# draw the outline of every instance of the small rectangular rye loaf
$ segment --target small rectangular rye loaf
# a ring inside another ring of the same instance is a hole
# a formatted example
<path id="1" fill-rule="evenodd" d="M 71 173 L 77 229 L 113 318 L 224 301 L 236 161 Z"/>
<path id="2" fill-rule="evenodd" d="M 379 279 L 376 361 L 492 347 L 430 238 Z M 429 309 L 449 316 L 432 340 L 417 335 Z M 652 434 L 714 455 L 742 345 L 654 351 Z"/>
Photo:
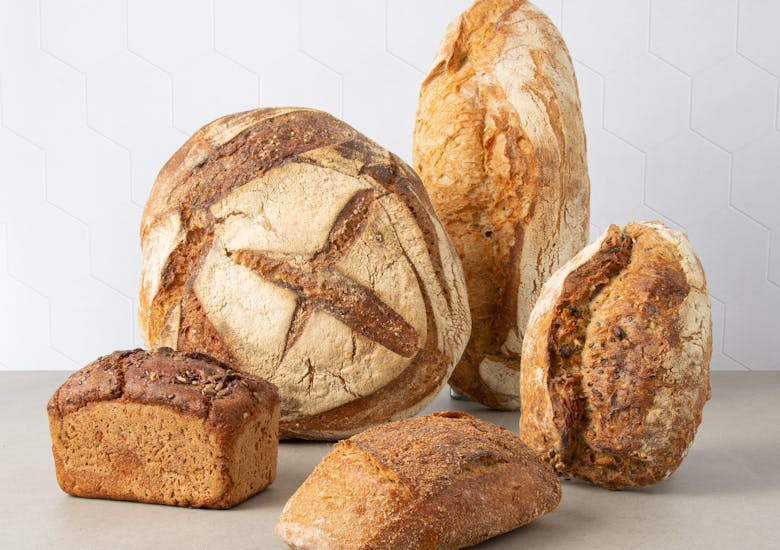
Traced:
<path id="1" fill-rule="evenodd" d="M 153 352 L 141 350 L 120 351 L 101 357 L 72 375 L 54 394 L 47 405 L 57 481 L 64 491 L 75 496 L 124 500 L 193 507 L 230 508 L 262 490 L 274 480 L 276 470 L 280 400 L 276 386 L 253 376 L 237 372 L 209 356 L 197 353 L 182 353 L 163 348 Z"/>

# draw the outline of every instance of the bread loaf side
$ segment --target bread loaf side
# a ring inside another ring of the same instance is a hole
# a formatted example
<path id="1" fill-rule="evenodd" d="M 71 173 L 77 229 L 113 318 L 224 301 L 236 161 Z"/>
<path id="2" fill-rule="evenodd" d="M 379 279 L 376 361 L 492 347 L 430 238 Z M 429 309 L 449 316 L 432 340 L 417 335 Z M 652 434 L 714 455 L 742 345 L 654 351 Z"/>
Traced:
<path id="1" fill-rule="evenodd" d="M 277 524 L 276 533 L 291 547 L 302 549 L 392 549 L 405 548 L 450 549 L 472 545 L 525 524 L 556 507 L 560 499 L 560 486 L 554 472 L 507 430 L 460 412 L 443 412 L 375 427 L 336 445 L 287 503 Z"/>
<path id="2" fill-rule="evenodd" d="M 478 0 L 448 27 L 432 69 L 421 87 L 413 141 L 413 163 L 462 259 L 467 283 L 473 328 L 466 350 L 449 383 L 466 396 L 498 409 L 518 409 L 518 387 L 521 348 L 528 317 L 544 281 L 586 243 L 589 224 L 589 185 L 584 132 L 575 75 L 568 51 L 556 28 L 542 12 L 525 0 Z"/>
<path id="3" fill-rule="evenodd" d="M 376 424 L 413 414 L 440 390 L 463 351 L 471 325 L 461 264 L 416 174 L 404 162 L 329 114 L 308 109 L 284 108 L 257 110 L 224 117 L 202 128 L 172 157 L 159 174 L 144 211 L 141 232 L 143 263 L 139 315 L 146 344 L 207 353 L 277 384 L 282 398 L 281 436 L 332 440 Z"/>
<path id="4" fill-rule="evenodd" d="M 709 391 L 709 364 L 711 356 L 711 314 L 703 269 L 684 234 L 669 229 L 658 222 L 629 223 L 623 230 L 611 225 L 600 238 L 585 248 L 548 280 L 531 315 L 523 352 L 521 391 L 523 402 L 520 425 L 522 440 L 542 455 L 562 475 L 582 478 L 609 488 L 654 484 L 668 477 L 679 466 L 693 441 Z"/>
<path id="5" fill-rule="evenodd" d="M 278 441 L 279 397 L 275 386 L 252 376 L 237 372 L 208 356 L 162 349 L 156 352 L 140 350 L 118 352 L 102 357 L 75 373 L 57 390 L 47 405 L 57 480 L 64 491 L 75 496 L 123 500 L 194 507 L 229 508 L 264 489 L 275 478 Z"/>

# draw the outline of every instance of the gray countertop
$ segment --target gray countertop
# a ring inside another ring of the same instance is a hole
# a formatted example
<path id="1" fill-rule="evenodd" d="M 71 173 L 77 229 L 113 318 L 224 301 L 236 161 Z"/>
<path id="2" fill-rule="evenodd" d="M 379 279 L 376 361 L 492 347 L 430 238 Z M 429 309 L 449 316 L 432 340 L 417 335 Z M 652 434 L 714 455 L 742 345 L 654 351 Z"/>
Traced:
<path id="1" fill-rule="evenodd" d="M 705 406 L 703 423 L 686 460 L 670 479 L 648 489 L 611 492 L 576 481 L 563 481 L 563 497 L 560 508 L 529 525 L 483 544 L 478 548 L 597 548 L 601 550 L 633 548 L 780 548 L 780 478 L 775 471 L 780 467 L 780 372 L 714 372 L 712 377 L 713 399 Z M 245 548 L 278 549 L 287 548 L 275 536 L 272 529 L 284 503 L 331 446 L 323 443 L 287 442 L 281 443 L 277 479 L 268 489 L 230 511 L 184 509 L 165 506 L 74 498 L 61 492 L 55 480 L 45 407 L 50 394 L 66 379 L 66 372 L 1 372 L 5 397 L 0 403 L 0 452 L 3 458 L 0 473 L 0 548 L 80 549 L 85 548 L 226 548 L 232 550 Z M 517 431 L 518 414 L 487 410 L 473 403 L 452 401 L 444 391 L 427 410 L 460 409 Z"/>

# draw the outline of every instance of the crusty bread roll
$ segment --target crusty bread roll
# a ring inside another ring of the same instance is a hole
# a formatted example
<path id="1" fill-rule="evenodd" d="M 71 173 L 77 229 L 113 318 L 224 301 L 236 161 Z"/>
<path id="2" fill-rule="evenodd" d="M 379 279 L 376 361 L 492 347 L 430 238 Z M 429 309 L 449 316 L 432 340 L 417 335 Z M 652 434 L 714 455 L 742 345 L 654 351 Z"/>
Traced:
<path id="1" fill-rule="evenodd" d="M 685 235 L 656 222 L 632 223 L 621 230 L 614 225 L 549 278 L 530 317 L 523 351 L 521 385 L 522 409 L 520 427 L 522 440 L 544 457 L 561 475 L 581 478 L 608 488 L 650 485 L 667 478 L 680 464 L 693 441 L 709 391 L 709 363 L 711 356 L 711 316 L 704 272 Z"/>
<path id="2" fill-rule="evenodd" d="M 431 72 L 422 84 L 414 134 L 413 163 L 463 261 L 473 324 L 471 339 L 449 382 L 457 391 L 497 409 L 518 409 L 520 355 L 526 322 L 545 279 L 587 243 L 590 193 L 580 101 L 574 71 L 566 46 L 552 22 L 533 5 L 522 0 L 479 0 L 449 26 Z"/>
<path id="3" fill-rule="evenodd" d="M 279 396 L 274 385 L 249 375 L 233 371 L 227 366 L 204 354 L 178 353 L 166 348 L 151 353 L 140 349 L 114 353 L 100 358 L 72 375 L 54 394 L 47 405 L 57 480 L 64 491 L 75 496 L 123 500 L 193 507 L 229 508 L 259 492 L 273 481 L 276 471 L 278 440 Z"/>
<path id="4" fill-rule="evenodd" d="M 277 384 L 282 397 L 281 436 L 331 440 L 349 435 L 368 426 L 414 414 L 439 392 L 462 352 L 471 327 L 462 269 L 455 250 L 438 220 L 417 175 L 405 163 L 331 115 L 310 109 L 281 108 L 250 111 L 218 119 L 195 133 L 161 170 L 145 207 L 141 229 L 143 263 L 139 315 L 143 337 L 148 345 L 202 351 Z"/>
<path id="5" fill-rule="evenodd" d="M 448 549 L 469 546 L 518 527 L 557 507 L 561 494 L 558 480 L 551 468 L 545 464 L 512 433 L 498 426 L 459 412 L 443 412 L 375 427 L 336 445 L 333 451 L 327 455 L 287 503 L 276 526 L 276 533 L 291 547 L 299 549 L 391 550 L 400 549 Z"/>
<path id="6" fill-rule="evenodd" d="M 449 26 L 432 69 L 421 88 L 414 136 L 413 163 L 463 261 L 474 328 L 466 350 L 449 383 L 463 394 L 497 409 L 517 409 L 521 345 L 527 319 L 544 281 L 587 242 L 589 223 L 589 181 L 587 171 L 585 138 L 575 75 L 565 44 L 551 21 L 531 4 L 522 0 L 479 0 Z"/>

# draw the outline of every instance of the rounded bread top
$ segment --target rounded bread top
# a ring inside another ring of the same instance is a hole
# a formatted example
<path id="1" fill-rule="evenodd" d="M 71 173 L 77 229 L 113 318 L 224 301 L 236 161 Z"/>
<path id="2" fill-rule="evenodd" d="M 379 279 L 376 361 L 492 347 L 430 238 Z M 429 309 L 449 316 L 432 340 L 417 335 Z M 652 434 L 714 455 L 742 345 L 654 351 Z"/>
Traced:
<path id="1" fill-rule="evenodd" d="M 201 350 L 274 382 L 282 392 L 283 414 L 289 418 L 319 414 L 370 396 L 422 362 L 429 374 L 410 388 L 398 389 L 398 408 L 407 410 L 442 384 L 465 343 L 470 326 L 460 263 L 415 173 L 399 159 L 329 114 L 305 108 L 257 109 L 219 119 L 196 132 L 162 169 L 145 208 L 141 229 L 144 264 L 141 286 L 139 315 L 145 340 L 150 345 Z"/>
<path id="2" fill-rule="evenodd" d="M 703 268 L 685 236 L 656 222 L 634 222 L 621 229 L 613 225 L 598 239 L 586 247 L 547 281 L 532 313 L 523 352 L 521 379 L 521 433 L 523 440 L 545 456 L 561 474 L 578 476 L 611 488 L 655 483 L 669 476 L 680 463 L 693 440 L 709 390 L 709 364 L 711 353 L 711 317 Z"/>
<path id="3" fill-rule="evenodd" d="M 413 161 L 463 261 L 474 325 L 468 346 L 449 383 L 463 394 L 497 409 L 519 409 L 517 384 L 522 343 L 529 314 L 545 279 L 588 242 L 589 192 L 585 136 L 574 69 L 565 44 L 554 24 L 532 3 L 521 0 L 478 0 L 449 25 L 431 69 L 421 87 L 413 141 Z"/>
<path id="4" fill-rule="evenodd" d="M 201 419 L 217 433 L 225 435 L 234 434 L 244 420 L 258 411 L 272 409 L 280 403 L 278 390 L 273 384 L 246 373 L 235 371 L 229 366 L 205 354 L 177 352 L 167 347 L 152 351 L 140 349 L 114 352 L 101 357 L 71 375 L 52 396 L 48 404 L 49 414 L 63 416 L 73 413 L 90 404 L 108 401 L 120 401 L 169 407 L 185 415 Z"/>

